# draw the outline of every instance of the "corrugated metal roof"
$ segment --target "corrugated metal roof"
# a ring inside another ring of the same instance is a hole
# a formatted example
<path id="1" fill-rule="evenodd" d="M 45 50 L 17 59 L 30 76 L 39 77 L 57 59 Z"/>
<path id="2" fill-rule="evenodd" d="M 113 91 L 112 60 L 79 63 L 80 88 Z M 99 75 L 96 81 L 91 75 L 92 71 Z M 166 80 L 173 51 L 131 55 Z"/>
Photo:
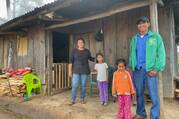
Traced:
<path id="1" fill-rule="evenodd" d="M 81 4 L 85 2 L 86 2 L 86 3 L 90 1 L 91 0 L 57 0 L 51 3 L 46 4 L 40 7 L 38 7 L 29 12 L 25 13 L 25 14 L 15 18 L 1 25 L 0 26 L 0 30 L 2 30 L 2 28 L 7 27 L 9 25 L 13 24 L 15 22 L 22 23 L 24 19 L 26 19 L 30 17 L 31 16 L 33 16 L 35 20 L 35 16 L 37 18 L 38 16 L 41 12 L 46 10 L 47 13 L 48 11 L 48 10 L 52 8 L 57 6 L 58 5 L 62 4 L 68 1 L 81 1 Z M 58 10 L 60 11 L 60 15 L 61 14 L 68 17 L 74 15 L 72 14 L 75 14 L 70 12 L 68 15 L 68 12 L 63 10 Z M 138 0 L 105 0 L 103 1 L 113 2 L 115 5 L 115 2 L 120 2 L 118 3 L 125 1 L 129 1 L 129 2 L 133 1 L 133 2 Z M 165 2 L 169 2 L 169 0 L 164 0 Z M 69 12 L 70 10 L 69 8 L 68 8 L 67 8 Z M 73 8 L 71 11 L 74 11 Z M 170 0 L 173 1 L 175 0 Z M 97 0 L 99 1 L 101 0 Z"/>
<path id="2" fill-rule="evenodd" d="M 38 7 L 31 11 L 26 13 L 25 14 L 15 18 L 5 23 L 0 26 L 0 30 L 2 30 L 2 28 L 7 27 L 9 25 L 10 25 L 15 22 L 22 23 L 24 19 L 31 17 L 29 16 L 38 17 L 39 13 L 42 11 L 43 11 L 47 10 L 48 13 L 48 8 L 49 9 L 55 7 L 57 7 L 57 5 L 62 4 L 68 2 L 77 2 L 82 3 L 79 6 L 83 8 L 89 8 L 87 7 L 82 7 L 85 3 L 85 5 L 90 5 L 87 3 L 92 3 L 97 4 L 93 2 L 90 1 L 92 0 L 57 0 L 53 2 L 40 7 Z M 99 1 L 97 2 L 103 4 L 107 3 L 105 4 L 109 5 L 113 3 L 114 4 L 118 2 L 119 3 L 123 1 L 138 1 L 136 0 L 98 0 L 95 2 Z M 74 11 L 75 10 L 70 10 L 73 11 L 73 13 L 70 13 L 68 16 L 68 14 L 66 11 L 65 13 L 61 13 L 61 14 L 66 15 L 69 17 L 69 15 L 72 16 L 73 16 L 74 12 Z M 105 6 L 103 5 L 99 5 L 99 9 L 101 6 Z M 84 11 L 83 10 L 79 13 L 80 14 L 82 14 L 80 13 Z M 75 12 L 75 14 L 78 14 L 78 12 Z M 74 6 L 76 5 L 74 4 L 73 4 Z M 99 4 L 95 5 L 98 6 L 98 5 Z"/>
<path id="3" fill-rule="evenodd" d="M 60 4 L 66 0 L 56 0 L 56 1 L 46 4 L 40 7 L 34 8 L 33 10 L 26 13 L 13 19 L 12 19 L 5 23 L 0 26 L 0 28 L 7 25 L 12 23 L 20 19 L 26 18 L 32 15 L 35 15 L 39 12 L 47 9 L 52 7 L 57 4 Z"/>

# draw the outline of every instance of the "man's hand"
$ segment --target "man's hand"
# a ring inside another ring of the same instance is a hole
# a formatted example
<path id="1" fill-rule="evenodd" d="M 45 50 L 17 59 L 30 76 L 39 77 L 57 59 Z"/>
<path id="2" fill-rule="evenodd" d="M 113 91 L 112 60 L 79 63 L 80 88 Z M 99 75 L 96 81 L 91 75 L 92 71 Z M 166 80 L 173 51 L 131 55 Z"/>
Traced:
<path id="1" fill-rule="evenodd" d="M 157 71 L 153 70 L 149 71 L 149 76 L 151 76 L 152 77 L 157 75 Z"/>

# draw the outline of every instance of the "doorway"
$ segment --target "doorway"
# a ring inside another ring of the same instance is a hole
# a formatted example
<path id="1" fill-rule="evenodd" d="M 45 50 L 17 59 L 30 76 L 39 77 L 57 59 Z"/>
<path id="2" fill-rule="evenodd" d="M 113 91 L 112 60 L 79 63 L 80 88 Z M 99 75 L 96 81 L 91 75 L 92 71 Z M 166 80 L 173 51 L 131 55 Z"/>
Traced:
<path id="1" fill-rule="evenodd" d="M 68 63 L 69 61 L 69 35 L 64 33 L 57 32 L 53 32 L 53 62 L 56 63 Z"/>
<path id="2" fill-rule="evenodd" d="M 55 94 L 63 91 L 70 88 L 71 86 L 71 82 L 68 77 L 68 71 L 69 55 L 69 35 L 65 33 L 58 32 L 54 32 L 52 33 L 53 43 L 53 56 L 52 79 L 53 79 L 52 84 L 52 93 Z"/>

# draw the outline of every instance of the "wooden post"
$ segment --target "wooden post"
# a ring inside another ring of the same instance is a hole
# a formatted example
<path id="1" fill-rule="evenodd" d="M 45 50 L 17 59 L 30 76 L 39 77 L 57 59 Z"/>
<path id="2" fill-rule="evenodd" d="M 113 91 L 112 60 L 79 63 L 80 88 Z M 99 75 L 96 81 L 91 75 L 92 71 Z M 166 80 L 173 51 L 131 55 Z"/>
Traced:
<path id="1" fill-rule="evenodd" d="M 158 32 L 159 32 L 158 25 L 158 13 L 157 4 L 157 0 L 150 0 L 150 17 L 151 27 L 153 31 Z"/>
<path id="2" fill-rule="evenodd" d="M 158 13 L 157 4 L 158 0 L 149 0 L 150 2 L 150 15 L 151 27 L 154 32 L 159 32 L 158 23 Z M 163 102 L 164 104 L 163 97 L 163 81 L 162 74 L 163 73 L 159 72 L 159 89 L 160 103 L 160 117 L 161 119 L 165 119 L 164 110 L 164 106 Z"/>
<path id="3" fill-rule="evenodd" d="M 46 51 L 46 57 L 45 55 L 46 59 L 45 57 L 46 61 L 45 60 L 46 64 L 45 62 L 46 67 L 46 74 L 47 88 L 47 95 L 50 96 L 52 92 L 52 80 L 53 82 L 52 75 L 52 70 L 53 56 L 52 40 L 52 35 L 51 31 L 46 31 L 46 43 L 45 41 L 46 45 L 46 49 L 45 47 Z"/>

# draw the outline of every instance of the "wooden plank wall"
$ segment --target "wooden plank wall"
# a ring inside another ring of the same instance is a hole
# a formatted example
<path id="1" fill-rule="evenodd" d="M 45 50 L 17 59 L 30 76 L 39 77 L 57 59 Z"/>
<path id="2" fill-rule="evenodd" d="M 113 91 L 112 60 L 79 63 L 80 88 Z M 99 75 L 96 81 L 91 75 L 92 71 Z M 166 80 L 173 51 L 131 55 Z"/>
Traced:
<path id="1" fill-rule="evenodd" d="M 4 56 L 3 58 L 4 54 L 4 38 L 2 37 L 0 37 L 0 68 L 3 68 L 4 66 Z"/>
<path id="2" fill-rule="evenodd" d="M 17 67 L 16 50 L 17 46 L 16 48 L 17 41 L 16 40 L 16 35 L 10 35 L 8 36 L 0 36 L 0 48 L 1 46 L 0 53 L 0 57 L 1 55 L 0 60 L 0 68 L 7 68 L 8 64 L 8 56 L 9 52 L 10 44 L 12 45 L 13 53 L 12 60 L 10 68 L 15 67 L 15 68 Z"/>
<path id="3" fill-rule="evenodd" d="M 103 26 L 104 30 L 104 53 L 106 62 L 112 65 L 115 63 L 116 55 L 117 52 L 116 51 L 117 44 L 116 43 L 117 38 L 116 33 L 116 17 L 114 16 L 110 16 L 112 17 L 106 18 L 104 20 L 104 28 Z"/>
<path id="4" fill-rule="evenodd" d="M 36 28 L 29 29 L 28 35 L 29 41 L 29 45 L 28 52 L 29 56 L 27 57 L 30 59 L 27 59 L 26 64 L 32 63 L 32 67 L 34 67 L 36 72 L 41 79 L 43 84 L 45 83 L 45 30 L 41 27 L 34 27 Z"/>
<path id="5" fill-rule="evenodd" d="M 91 22 L 79 24 L 74 26 L 72 31 L 72 35 L 71 35 L 70 39 L 74 41 L 70 41 L 71 47 L 70 45 L 70 49 L 74 49 L 72 48 L 76 47 L 76 40 L 81 37 L 84 38 L 85 42 L 85 47 L 89 49 L 90 49 L 91 53 L 91 54 L 94 58 L 96 54 L 97 53 L 99 52 L 104 53 L 104 42 L 102 41 L 96 41 L 94 37 L 95 33 L 102 27 L 102 20 L 96 20 L 95 22 Z M 94 62 L 90 62 L 90 66 L 92 70 L 94 67 L 95 62 L 94 64 Z"/>
<path id="6" fill-rule="evenodd" d="M 82 37 L 84 38 L 86 43 L 85 42 L 86 48 L 90 49 L 92 56 L 96 56 L 96 53 L 100 52 L 104 53 L 105 59 L 105 61 L 111 65 L 114 65 L 116 59 L 121 58 L 127 59 L 125 60 L 128 61 L 129 49 L 129 45 L 131 36 L 137 32 L 136 28 L 136 24 L 135 22 L 139 16 L 143 15 L 147 15 L 145 14 L 146 12 L 148 17 L 147 8 L 140 8 L 142 9 L 138 9 L 130 10 L 130 12 L 123 12 L 119 14 L 108 17 L 103 19 L 90 22 L 86 23 L 79 24 L 74 26 L 72 31 L 73 37 L 72 36 L 73 41 L 71 41 L 71 45 L 70 49 L 72 49 L 73 46 L 74 48 L 75 41 L 77 38 Z M 104 33 L 104 41 L 100 42 L 95 40 L 94 36 L 95 34 L 100 28 L 102 28 Z"/>
<path id="7" fill-rule="evenodd" d="M 17 49 L 17 36 L 19 35 L 13 35 L 1 36 L 0 39 L 0 48 L 1 46 L 0 53 L 1 57 L 0 60 L 1 66 L 0 68 L 5 68 L 7 67 L 8 55 L 9 45 L 11 41 L 13 45 L 13 66 L 11 67 L 15 68 L 13 69 L 20 68 L 27 66 L 30 66 L 35 69 L 35 70 L 37 74 L 41 79 L 42 80 L 42 84 L 45 84 L 45 31 L 43 28 L 39 27 L 35 27 L 33 28 L 28 30 L 27 34 L 25 36 L 29 37 L 28 38 L 28 42 L 27 55 L 23 56 L 18 56 Z"/>
<path id="8" fill-rule="evenodd" d="M 130 10 L 131 11 L 123 12 L 121 13 L 113 16 L 87 23 L 79 24 L 75 26 L 73 30 L 73 35 L 76 37 L 73 37 L 73 43 L 70 44 L 74 44 L 74 42 L 77 37 L 84 37 L 84 38 L 86 42 L 86 47 L 89 48 L 92 53 L 93 56 L 101 49 L 105 56 L 105 61 L 111 65 L 114 65 L 116 59 L 120 58 L 124 58 L 128 63 L 130 38 L 137 32 L 136 24 L 136 20 L 141 16 L 148 16 L 149 18 L 149 10 L 148 6 L 143 8 Z M 175 57 L 171 57 L 171 52 L 174 52 L 175 48 L 174 39 L 171 36 L 171 32 L 167 32 L 172 29 L 172 24 L 170 23 L 171 19 L 168 19 L 170 15 L 173 12 L 169 12 L 169 9 L 161 8 L 159 8 L 159 26 L 160 32 L 164 39 L 164 42 L 167 47 L 167 64 L 170 64 L 175 65 L 173 59 Z M 174 73 L 172 73 L 176 70 L 171 70 L 172 66 L 166 65 L 166 69 L 163 73 L 164 81 L 164 96 L 167 97 L 173 97 L 173 77 Z M 94 34 L 98 28 L 103 28 L 104 32 L 104 42 L 100 42 L 101 48 L 97 46 L 98 41 L 97 43 L 94 38 Z M 91 64 L 91 70 L 95 64 Z M 172 50 L 170 47 L 174 47 Z M 70 47 L 74 47 L 74 45 L 73 46 Z"/>
<path id="9" fill-rule="evenodd" d="M 175 39 L 174 22 L 173 10 L 171 8 L 167 7 L 168 8 L 160 9 L 159 10 L 159 32 L 160 32 L 162 37 L 163 37 L 166 49 L 167 58 L 166 67 L 163 73 L 163 77 L 164 97 L 173 97 L 174 95 L 174 88 L 173 81 L 174 77 L 176 74 L 177 69 L 176 68 L 176 49 Z"/>

